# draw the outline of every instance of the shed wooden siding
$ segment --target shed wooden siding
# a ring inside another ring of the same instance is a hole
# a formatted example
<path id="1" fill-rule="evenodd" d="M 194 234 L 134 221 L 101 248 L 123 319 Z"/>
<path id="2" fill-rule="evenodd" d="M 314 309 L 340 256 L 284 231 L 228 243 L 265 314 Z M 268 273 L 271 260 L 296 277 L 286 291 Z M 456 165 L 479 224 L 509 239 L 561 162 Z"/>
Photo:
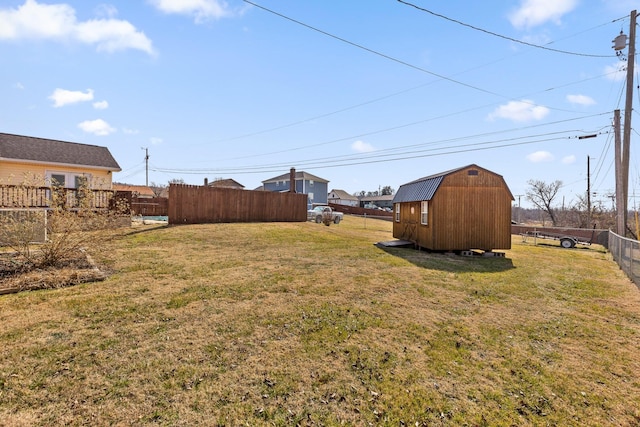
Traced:
<path id="1" fill-rule="evenodd" d="M 21 185 L 25 184 L 29 185 L 44 186 L 49 184 L 44 182 L 47 171 L 56 172 L 73 173 L 78 175 L 85 174 L 90 174 L 92 178 L 90 184 L 92 189 L 110 190 L 112 183 L 112 175 L 109 171 L 102 169 L 92 169 L 89 167 L 78 167 L 67 165 L 48 165 L 44 164 L 12 161 L 10 162 L 0 161 L 0 184 L 11 185 Z"/>
<path id="2" fill-rule="evenodd" d="M 473 165 L 445 176 L 432 197 L 428 202 L 428 225 L 422 225 L 420 221 L 422 201 L 416 201 L 400 203 L 400 222 L 394 222 L 393 231 L 394 237 L 414 242 L 421 247 L 434 250 L 463 250 L 476 249 L 487 250 L 511 248 L 511 208 L 512 196 L 501 176 Z M 479 171 L 476 176 L 468 173 L 471 169 Z"/>
<path id="3" fill-rule="evenodd" d="M 303 222 L 307 220 L 307 195 L 287 192 L 281 193 L 262 191 L 241 190 L 229 188 L 223 188 L 170 184 L 169 191 L 169 204 L 168 215 L 170 224 L 222 223 L 227 222 Z"/>

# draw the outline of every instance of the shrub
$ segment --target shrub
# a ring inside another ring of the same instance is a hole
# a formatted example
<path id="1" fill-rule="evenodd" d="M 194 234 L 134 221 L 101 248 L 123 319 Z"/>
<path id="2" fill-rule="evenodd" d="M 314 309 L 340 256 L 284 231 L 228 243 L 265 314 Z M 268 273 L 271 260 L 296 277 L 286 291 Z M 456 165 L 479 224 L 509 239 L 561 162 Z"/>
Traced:
<path id="1" fill-rule="evenodd" d="M 93 194 L 88 180 L 82 180 L 80 188 L 72 192 L 54 185 L 47 189 L 49 208 L 36 210 L 31 209 L 30 192 L 34 187 L 34 180 L 26 180 L 14 189 L 14 210 L 5 212 L 0 218 L 0 242 L 16 251 L 22 259 L 26 268 L 37 267 L 60 266 L 73 259 L 77 259 L 81 251 L 95 252 L 99 250 L 103 242 L 113 235 L 113 230 L 128 209 L 121 201 L 111 210 L 100 210 L 95 208 L 93 201 Z M 41 242 L 38 246 L 34 242 Z"/>

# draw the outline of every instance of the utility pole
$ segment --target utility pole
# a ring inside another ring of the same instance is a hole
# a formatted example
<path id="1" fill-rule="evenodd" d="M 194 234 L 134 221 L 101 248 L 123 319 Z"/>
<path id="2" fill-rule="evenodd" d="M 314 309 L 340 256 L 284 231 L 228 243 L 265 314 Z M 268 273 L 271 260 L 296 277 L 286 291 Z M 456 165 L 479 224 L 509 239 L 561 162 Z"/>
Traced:
<path id="1" fill-rule="evenodd" d="M 148 188 L 149 183 L 148 180 L 148 163 L 149 157 L 148 152 L 148 148 L 142 147 L 143 150 L 145 150 L 145 165 L 146 179 L 145 184 Z"/>
<path id="2" fill-rule="evenodd" d="M 616 185 L 615 191 L 616 209 L 616 229 L 619 235 L 623 236 L 625 228 L 624 202 L 624 198 L 622 163 L 622 154 L 620 124 L 620 110 L 614 110 L 614 145 L 615 163 Z"/>
<path id="3" fill-rule="evenodd" d="M 591 222 L 591 207 L 590 178 L 590 157 L 591 156 L 587 155 L 587 212 L 588 224 L 592 223 Z"/>
<path id="4" fill-rule="evenodd" d="M 637 15 L 636 10 L 630 12 L 630 25 L 628 51 L 627 66 L 626 95 L 624 118 L 623 143 L 622 152 L 622 169 L 623 201 L 623 212 L 624 222 L 622 230 L 618 229 L 618 233 L 623 237 L 626 233 L 628 194 L 628 186 L 630 151 L 631 123 L 633 96 L 633 78 L 635 62 L 636 19 Z"/>
<path id="5" fill-rule="evenodd" d="M 514 196 L 518 197 L 518 212 L 517 221 L 519 225 L 521 222 L 521 197 L 524 195 L 516 195 Z"/>

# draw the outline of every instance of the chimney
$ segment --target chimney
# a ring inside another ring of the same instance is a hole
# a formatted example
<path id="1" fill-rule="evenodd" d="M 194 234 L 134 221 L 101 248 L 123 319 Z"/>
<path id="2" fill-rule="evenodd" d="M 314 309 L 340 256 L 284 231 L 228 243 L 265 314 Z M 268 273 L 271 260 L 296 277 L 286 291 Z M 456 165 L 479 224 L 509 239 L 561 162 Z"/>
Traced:
<path id="1" fill-rule="evenodd" d="M 292 167 L 290 170 L 290 190 L 288 190 L 292 193 L 294 193 L 296 192 L 295 185 L 295 179 L 296 173 L 295 168 Z"/>
<path id="2" fill-rule="evenodd" d="M 208 178 L 205 177 L 204 180 L 204 186 L 208 186 Z"/>

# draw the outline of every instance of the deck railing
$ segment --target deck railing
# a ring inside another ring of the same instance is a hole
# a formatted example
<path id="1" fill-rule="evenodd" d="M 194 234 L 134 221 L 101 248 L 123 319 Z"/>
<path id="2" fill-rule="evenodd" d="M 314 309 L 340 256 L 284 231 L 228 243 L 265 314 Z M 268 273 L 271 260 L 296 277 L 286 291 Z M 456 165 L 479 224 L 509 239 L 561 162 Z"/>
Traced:
<path id="1" fill-rule="evenodd" d="M 22 186 L 18 185 L 0 185 L 0 208 L 52 208 L 58 206 L 72 209 L 81 207 L 81 206 L 93 209 L 107 209 L 111 208 L 111 201 L 114 195 L 114 191 L 110 190 L 92 190 L 49 187 Z"/>

